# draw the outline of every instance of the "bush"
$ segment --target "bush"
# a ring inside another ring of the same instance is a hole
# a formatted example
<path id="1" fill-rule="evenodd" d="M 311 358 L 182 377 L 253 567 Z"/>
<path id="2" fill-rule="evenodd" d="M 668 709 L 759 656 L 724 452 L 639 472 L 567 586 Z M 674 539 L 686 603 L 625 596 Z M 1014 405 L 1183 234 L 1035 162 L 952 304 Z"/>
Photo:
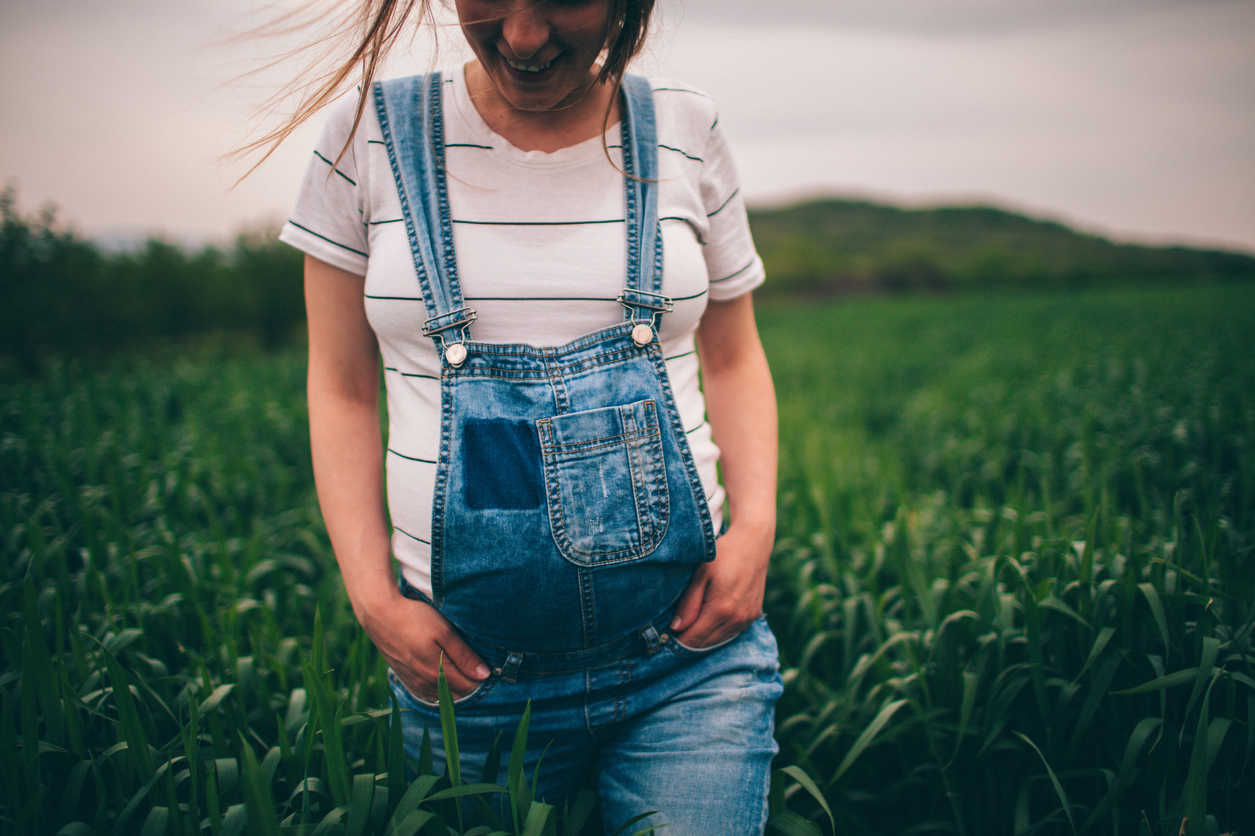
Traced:
<path id="1" fill-rule="evenodd" d="M 51 357 L 73 357 L 94 360 L 174 346 L 183 348 L 200 344 L 260 346 L 272 350 L 291 343 L 304 321 L 301 253 L 278 242 L 273 228 L 241 233 L 228 253 L 209 245 L 192 254 L 171 243 L 151 238 L 139 251 L 106 254 L 59 222 L 51 206 L 35 217 L 24 217 L 17 209 L 15 191 L 9 187 L 0 196 L 0 370 L 5 363 L 26 374 L 34 373 Z"/>

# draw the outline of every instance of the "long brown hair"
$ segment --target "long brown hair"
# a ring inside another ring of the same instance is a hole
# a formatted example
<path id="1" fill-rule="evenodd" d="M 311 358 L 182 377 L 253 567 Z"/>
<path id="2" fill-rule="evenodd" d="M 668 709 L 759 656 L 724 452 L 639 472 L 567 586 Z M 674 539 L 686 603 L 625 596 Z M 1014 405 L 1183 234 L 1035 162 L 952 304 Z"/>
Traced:
<path id="1" fill-rule="evenodd" d="M 431 0 L 362 0 L 346 5 L 350 12 L 329 24 L 313 3 L 281 16 L 244 36 L 262 38 L 299 36 L 302 32 L 315 29 L 322 32 L 309 43 L 286 53 L 259 69 L 269 69 L 292 59 L 305 59 L 295 81 L 262 106 L 271 111 L 293 96 L 297 100 L 294 108 L 282 123 L 237 149 L 230 156 L 241 157 L 260 152 L 261 156 L 244 176 L 256 169 L 298 128 L 354 84 L 359 92 L 353 127 L 339 156 L 345 153 L 360 122 L 371 86 L 384 60 L 406 32 L 407 22 L 435 27 Z M 643 47 L 656 0 L 608 0 L 608 22 L 604 60 L 596 77 L 597 84 L 610 83 L 616 95 L 628 65 Z"/>

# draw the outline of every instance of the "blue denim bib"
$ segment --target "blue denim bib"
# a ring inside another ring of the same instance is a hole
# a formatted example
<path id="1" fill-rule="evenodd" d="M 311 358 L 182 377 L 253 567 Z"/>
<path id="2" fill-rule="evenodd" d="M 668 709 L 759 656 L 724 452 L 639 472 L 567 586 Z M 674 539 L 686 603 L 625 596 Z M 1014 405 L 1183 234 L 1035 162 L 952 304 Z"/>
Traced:
<path id="1" fill-rule="evenodd" d="M 662 240 L 658 219 L 657 146 L 652 91 L 644 78 L 625 77 L 622 137 L 626 197 L 627 277 L 619 299 L 625 310 L 624 322 L 554 348 L 474 342 L 469 333 L 476 313 L 465 305 L 458 281 L 446 184 L 439 73 L 377 83 L 374 100 L 398 192 L 427 316 L 424 328 L 441 358 L 441 443 L 432 511 L 431 564 L 433 603 L 476 647 L 532 656 L 593 659 L 668 615 L 699 562 L 715 558 L 715 538 L 708 506 L 674 401 L 658 336 L 659 318 L 672 307 L 662 293 Z"/>

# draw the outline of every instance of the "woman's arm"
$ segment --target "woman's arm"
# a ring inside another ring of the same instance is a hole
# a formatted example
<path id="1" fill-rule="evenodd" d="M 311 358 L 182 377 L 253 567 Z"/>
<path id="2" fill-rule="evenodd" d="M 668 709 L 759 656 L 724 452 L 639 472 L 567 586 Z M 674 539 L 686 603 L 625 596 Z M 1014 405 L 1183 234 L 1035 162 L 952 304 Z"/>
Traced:
<path id="1" fill-rule="evenodd" d="M 708 420 L 721 453 L 721 466 L 731 524 L 718 540 L 716 560 L 699 566 L 683 596 L 671 627 L 681 642 L 694 648 L 711 645 L 736 635 L 761 615 L 768 563 L 776 530 L 777 418 L 775 394 L 770 372 L 755 322 L 750 292 L 731 300 L 710 302 L 696 331 Z"/>
<path id="2" fill-rule="evenodd" d="M 444 618 L 428 605 L 401 596 L 393 571 L 383 484 L 383 456 L 378 413 L 379 379 L 379 348 L 363 307 L 364 278 L 331 266 L 311 256 L 305 256 L 305 289 L 309 336 L 308 397 L 313 468 L 320 507 L 355 615 L 386 659 L 412 693 L 435 701 L 438 666 L 443 654 L 445 675 L 454 694 L 467 693 L 489 673 L 487 668 Z"/>

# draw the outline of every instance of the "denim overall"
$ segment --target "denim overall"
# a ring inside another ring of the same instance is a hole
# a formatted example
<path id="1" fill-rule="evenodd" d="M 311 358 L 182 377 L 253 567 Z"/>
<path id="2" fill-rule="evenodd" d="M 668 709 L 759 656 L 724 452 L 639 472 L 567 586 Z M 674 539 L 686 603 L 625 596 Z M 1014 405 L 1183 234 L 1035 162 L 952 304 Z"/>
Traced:
<path id="1" fill-rule="evenodd" d="M 527 658 L 545 668 L 606 659 L 670 616 L 697 563 L 715 558 L 715 538 L 708 506 L 671 391 L 658 335 L 660 317 L 672 307 L 662 293 L 662 239 L 658 220 L 657 145 L 652 93 L 647 80 L 624 78 L 623 159 L 626 189 L 627 275 L 619 300 L 625 310 L 624 321 L 555 348 L 474 342 L 469 332 L 476 313 L 465 305 L 458 281 L 446 185 L 439 73 L 375 84 L 374 101 L 398 192 L 427 316 L 424 328 L 441 357 L 441 446 L 433 500 L 431 542 L 432 604 L 460 630 L 470 644 L 494 665 Z"/>

